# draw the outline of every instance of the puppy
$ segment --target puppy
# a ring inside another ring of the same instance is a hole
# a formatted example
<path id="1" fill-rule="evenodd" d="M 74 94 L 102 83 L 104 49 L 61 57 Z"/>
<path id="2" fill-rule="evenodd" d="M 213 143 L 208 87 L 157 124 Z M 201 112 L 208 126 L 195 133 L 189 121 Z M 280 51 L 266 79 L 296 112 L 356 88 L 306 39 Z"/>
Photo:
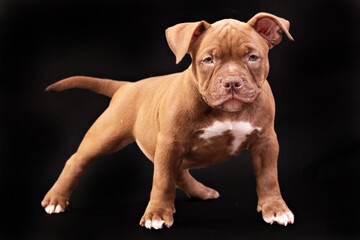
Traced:
<path id="1" fill-rule="evenodd" d="M 70 157 L 57 181 L 43 199 L 42 204 L 48 214 L 64 212 L 69 202 L 71 192 L 91 162 L 100 157 L 117 151 L 135 141 L 142 151 L 154 164 L 153 182 L 150 200 L 143 216 L 139 224 L 149 229 L 161 229 L 165 224 L 168 228 L 173 225 L 175 191 L 177 187 L 190 196 L 206 200 L 220 197 L 216 190 L 205 186 L 190 175 L 189 169 L 203 167 L 232 158 L 245 149 L 249 150 L 254 168 L 257 182 L 258 205 L 256 210 L 261 211 L 265 222 L 286 225 L 294 222 L 294 216 L 285 203 L 280 193 L 277 175 L 277 160 L 279 148 L 276 134 L 274 130 L 275 103 L 267 78 L 269 70 L 268 51 L 282 40 L 283 31 L 289 39 L 293 40 L 289 32 L 289 21 L 268 13 L 258 13 L 246 23 L 231 19 L 226 19 L 210 24 L 204 21 L 178 24 L 166 30 L 166 38 L 178 64 L 187 53 L 191 55 L 192 63 L 184 72 L 145 79 L 134 83 L 78 76 L 65 79 L 49 86 L 45 91 L 56 92 L 71 88 L 85 88 L 112 98 L 109 106 L 89 129 L 76 152 Z"/>

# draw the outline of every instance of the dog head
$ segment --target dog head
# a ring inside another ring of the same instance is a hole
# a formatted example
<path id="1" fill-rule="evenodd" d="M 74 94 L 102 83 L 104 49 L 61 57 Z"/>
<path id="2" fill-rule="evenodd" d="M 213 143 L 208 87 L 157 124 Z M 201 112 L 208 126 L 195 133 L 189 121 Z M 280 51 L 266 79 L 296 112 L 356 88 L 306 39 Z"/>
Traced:
<path id="1" fill-rule="evenodd" d="M 166 32 L 167 41 L 176 58 L 178 64 L 188 52 L 192 58 L 191 70 L 200 93 L 207 104 L 214 108 L 219 108 L 229 112 L 236 112 L 241 110 L 243 103 L 251 103 L 255 101 L 269 72 L 268 51 L 281 41 L 283 31 L 289 39 L 293 40 L 289 32 L 289 21 L 267 13 L 258 13 L 246 23 L 231 19 L 226 19 L 210 24 L 204 21 L 189 23 L 181 23 L 167 29 Z"/>

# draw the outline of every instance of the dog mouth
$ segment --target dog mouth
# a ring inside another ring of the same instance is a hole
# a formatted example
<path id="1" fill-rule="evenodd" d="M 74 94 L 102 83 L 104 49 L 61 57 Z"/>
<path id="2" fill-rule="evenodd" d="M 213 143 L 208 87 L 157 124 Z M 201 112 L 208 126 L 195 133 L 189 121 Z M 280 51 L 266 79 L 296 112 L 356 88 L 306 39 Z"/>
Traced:
<path id="1" fill-rule="evenodd" d="M 231 99 L 226 101 L 218 107 L 225 111 L 230 112 L 237 112 L 241 110 L 243 105 L 243 102 L 237 99 L 233 98 Z"/>
<path id="2" fill-rule="evenodd" d="M 255 93 L 245 97 L 241 97 L 235 94 L 232 94 L 220 100 L 216 103 L 217 108 L 223 109 L 224 111 L 231 112 L 237 112 L 241 110 L 242 110 L 243 104 L 249 103 L 253 103 L 255 100 L 257 96 L 257 94 Z"/>
<path id="3" fill-rule="evenodd" d="M 213 108 L 215 108 L 223 110 L 227 112 L 238 112 L 242 110 L 244 104 L 249 104 L 253 103 L 256 99 L 258 95 L 259 91 L 250 91 L 252 92 L 248 92 L 245 96 L 238 96 L 240 95 L 234 93 L 228 94 L 220 94 L 216 96 L 212 97 L 211 96 L 207 97 L 206 95 L 202 95 L 203 98 L 206 103 Z"/>

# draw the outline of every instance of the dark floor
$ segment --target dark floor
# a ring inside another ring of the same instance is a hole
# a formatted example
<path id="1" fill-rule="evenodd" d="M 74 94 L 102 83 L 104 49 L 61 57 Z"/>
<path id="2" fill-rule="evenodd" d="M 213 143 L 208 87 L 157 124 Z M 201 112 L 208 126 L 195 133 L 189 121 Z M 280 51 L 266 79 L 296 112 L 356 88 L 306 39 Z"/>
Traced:
<path id="1" fill-rule="evenodd" d="M 255 182 L 247 152 L 228 162 L 192 172 L 200 181 L 207 179 L 204 183 L 220 191 L 221 198 L 216 200 L 203 201 L 195 199 L 190 199 L 179 190 L 176 199 L 176 206 L 175 223 L 170 229 L 156 230 L 148 230 L 139 226 L 139 221 L 146 206 L 151 186 L 151 164 L 144 159 L 136 160 L 136 164 L 142 163 L 147 174 L 140 176 L 136 168 L 129 169 L 130 174 L 123 176 L 117 171 L 108 169 L 120 169 L 122 165 L 115 157 L 122 157 L 121 151 L 117 156 L 95 163 L 73 193 L 70 212 L 58 215 L 47 215 L 40 206 L 42 196 L 41 192 L 48 189 L 37 187 L 37 195 L 32 194 L 31 201 L 24 204 L 17 209 L 7 209 L 9 218 L 5 225 L 7 231 L 3 233 L 3 239 L 147 239 L 305 239 L 358 239 L 360 232 L 358 228 L 359 221 L 357 217 L 360 209 L 356 206 L 354 183 L 357 178 L 354 169 L 342 169 L 327 164 L 325 173 L 315 167 L 307 169 L 297 175 L 288 176 L 280 173 L 280 181 L 282 188 L 282 194 L 288 205 L 295 215 L 295 223 L 286 227 L 275 224 L 269 225 L 263 221 L 260 214 L 256 212 L 256 203 Z M 237 170 L 242 168 L 251 170 L 243 175 L 237 175 Z M 129 146 L 124 152 L 137 151 L 137 146 Z M 354 164 L 359 156 L 355 159 L 343 159 L 348 164 Z M 334 176 L 335 171 L 341 178 Z"/>

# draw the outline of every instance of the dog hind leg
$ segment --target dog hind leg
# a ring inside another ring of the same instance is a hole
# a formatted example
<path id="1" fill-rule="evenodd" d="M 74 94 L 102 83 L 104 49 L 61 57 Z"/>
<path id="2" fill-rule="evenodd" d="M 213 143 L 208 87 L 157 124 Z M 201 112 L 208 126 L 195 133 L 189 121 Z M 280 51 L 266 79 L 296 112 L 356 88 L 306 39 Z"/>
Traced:
<path id="1" fill-rule="evenodd" d="M 191 175 L 188 170 L 181 170 L 181 172 L 179 172 L 177 176 L 176 183 L 178 188 L 183 191 L 190 197 L 198 198 L 203 200 L 214 199 L 219 198 L 220 197 L 219 193 L 215 190 L 206 186 L 199 182 L 193 177 Z"/>
<path id="2" fill-rule="evenodd" d="M 94 123 L 86 134 L 76 153 L 72 155 L 65 165 L 64 169 L 55 183 L 45 196 L 41 204 L 48 214 L 64 212 L 69 202 L 71 192 L 84 174 L 87 168 L 96 158 L 110 154 L 119 150 L 128 144 L 133 141 L 131 131 L 131 117 L 125 116 L 122 111 L 123 108 L 111 104 L 108 108 Z M 120 118 L 125 118 L 119 122 L 115 120 Z"/>

